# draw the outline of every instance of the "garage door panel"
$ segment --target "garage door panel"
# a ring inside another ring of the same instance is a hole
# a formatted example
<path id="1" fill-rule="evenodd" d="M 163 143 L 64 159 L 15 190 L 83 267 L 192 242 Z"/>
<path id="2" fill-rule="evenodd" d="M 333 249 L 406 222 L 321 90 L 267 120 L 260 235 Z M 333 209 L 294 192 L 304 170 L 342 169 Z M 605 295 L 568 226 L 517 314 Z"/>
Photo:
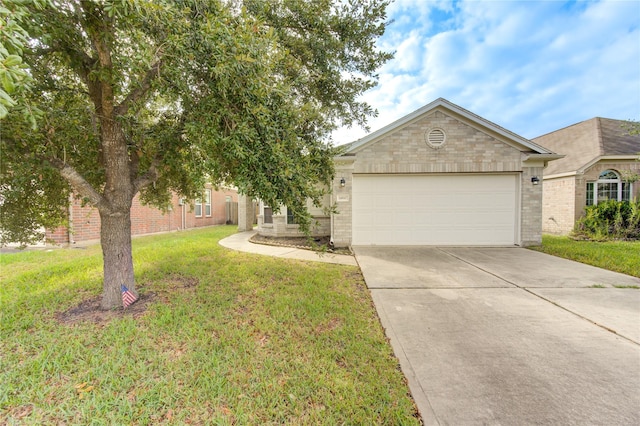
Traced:
<path id="1" fill-rule="evenodd" d="M 468 175 L 406 176 L 354 176 L 353 187 L 353 245 L 514 245 L 516 240 L 517 202 L 518 187 L 516 175 Z"/>

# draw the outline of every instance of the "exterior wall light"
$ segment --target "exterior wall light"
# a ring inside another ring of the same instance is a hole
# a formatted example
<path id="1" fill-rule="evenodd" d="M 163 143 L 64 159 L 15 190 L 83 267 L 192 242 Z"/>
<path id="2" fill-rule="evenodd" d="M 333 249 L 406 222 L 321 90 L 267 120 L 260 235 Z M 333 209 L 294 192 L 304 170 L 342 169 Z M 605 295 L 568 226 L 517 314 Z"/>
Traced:
<path id="1" fill-rule="evenodd" d="M 532 184 L 534 185 L 538 185 L 540 182 L 540 180 L 538 176 L 533 176 L 531 179 Z"/>
<path id="2" fill-rule="evenodd" d="M 346 182 L 343 176 L 340 180 L 340 187 L 345 187 Z"/>

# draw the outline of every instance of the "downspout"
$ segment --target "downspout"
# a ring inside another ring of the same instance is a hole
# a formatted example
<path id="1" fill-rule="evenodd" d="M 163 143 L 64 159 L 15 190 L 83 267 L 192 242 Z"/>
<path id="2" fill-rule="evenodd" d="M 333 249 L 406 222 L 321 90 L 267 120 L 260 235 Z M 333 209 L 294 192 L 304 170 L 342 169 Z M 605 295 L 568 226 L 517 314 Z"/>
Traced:
<path id="1" fill-rule="evenodd" d="M 330 237 L 330 246 L 333 247 L 334 247 L 334 214 L 332 211 L 330 214 L 330 230 L 331 228 Z"/>
<path id="2" fill-rule="evenodd" d="M 331 197 L 334 201 L 334 204 L 329 206 L 330 218 L 330 247 L 332 248 L 335 246 L 334 241 L 334 208 L 332 208 L 336 205 L 334 187 L 333 189 L 334 185 L 332 180 L 332 186 Z"/>
<path id="3" fill-rule="evenodd" d="M 73 194 L 69 194 L 68 213 L 68 224 L 67 228 L 68 236 L 68 245 L 75 244 L 75 241 L 73 241 L 73 233 L 72 229 L 73 225 L 73 206 L 74 198 Z"/>
<path id="4" fill-rule="evenodd" d="M 186 228 L 186 215 L 185 208 L 186 208 L 184 200 L 182 200 L 181 207 L 181 222 L 182 230 L 185 230 Z"/>

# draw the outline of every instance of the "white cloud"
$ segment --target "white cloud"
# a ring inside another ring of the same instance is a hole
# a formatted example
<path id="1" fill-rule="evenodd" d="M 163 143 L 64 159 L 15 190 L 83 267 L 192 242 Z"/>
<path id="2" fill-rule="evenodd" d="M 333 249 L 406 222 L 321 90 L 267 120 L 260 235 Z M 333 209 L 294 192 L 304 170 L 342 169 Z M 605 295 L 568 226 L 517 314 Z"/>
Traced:
<path id="1" fill-rule="evenodd" d="M 431 2 L 420 0 L 399 0 L 389 8 L 389 17 L 396 20 L 379 45 L 388 50 L 397 50 L 397 55 L 380 71 L 380 85 L 364 95 L 363 99 L 379 110 L 380 116 L 369 121 L 372 130 L 382 127 L 439 97 L 444 97 L 481 116 L 523 136 L 531 138 L 597 116 L 624 119 L 640 119 L 640 2 L 623 2 L 615 1 L 564 3 L 543 1 L 535 2 Z M 366 135 L 364 131 L 341 129 L 333 136 L 337 143 L 344 143 Z"/>
<path id="2" fill-rule="evenodd" d="M 416 31 L 412 31 L 402 43 L 397 47 L 396 54 L 397 61 L 395 61 L 396 71 L 413 72 L 419 68 L 423 51 L 421 44 L 422 39 Z"/>

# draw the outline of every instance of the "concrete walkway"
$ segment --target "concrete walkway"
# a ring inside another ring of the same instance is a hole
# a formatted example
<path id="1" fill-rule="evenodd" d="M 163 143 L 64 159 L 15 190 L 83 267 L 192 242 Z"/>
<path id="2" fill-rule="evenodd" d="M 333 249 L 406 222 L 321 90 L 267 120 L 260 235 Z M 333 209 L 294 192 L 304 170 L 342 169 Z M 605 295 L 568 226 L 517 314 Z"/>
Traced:
<path id="1" fill-rule="evenodd" d="M 319 253 L 309 250 L 289 247 L 264 245 L 250 242 L 250 238 L 255 235 L 256 231 L 248 231 L 234 234 L 220 241 L 220 245 L 234 250 L 259 254 L 282 258 L 290 258 L 294 259 L 357 266 L 358 266 L 354 256 L 329 253 Z"/>

